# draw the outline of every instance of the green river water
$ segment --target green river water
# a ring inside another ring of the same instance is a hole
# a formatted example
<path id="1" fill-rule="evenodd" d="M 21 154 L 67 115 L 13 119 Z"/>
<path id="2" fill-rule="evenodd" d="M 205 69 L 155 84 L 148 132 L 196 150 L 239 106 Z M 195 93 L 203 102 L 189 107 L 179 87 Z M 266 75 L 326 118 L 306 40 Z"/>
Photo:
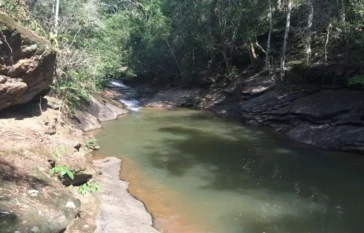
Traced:
<path id="1" fill-rule="evenodd" d="M 175 110 L 145 110 L 105 124 L 104 130 L 96 136 L 101 147 L 98 156 L 113 156 L 123 158 L 127 162 L 123 163 L 124 178 L 131 183 L 130 192 L 142 201 L 155 218 L 156 227 L 166 233 L 349 233 L 361 233 L 364 228 L 364 161 L 358 156 L 342 153 L 325 151 L 305 146 L 291 141 L 261 128 L 248 127 L 234 122 L 227 122 L 203 112 L 181 109 Z"/>

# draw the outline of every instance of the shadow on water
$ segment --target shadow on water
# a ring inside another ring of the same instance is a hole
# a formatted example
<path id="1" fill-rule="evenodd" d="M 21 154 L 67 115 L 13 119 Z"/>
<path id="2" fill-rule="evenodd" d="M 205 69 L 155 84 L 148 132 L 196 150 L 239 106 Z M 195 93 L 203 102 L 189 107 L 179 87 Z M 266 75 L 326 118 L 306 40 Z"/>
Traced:
<path id="1" fill-rule="evenodd" d="M 322 156 L 327 152 L 318 150 L 306 148 L 299 153 L 294 152 L 290 149 L 267 144 L 259 138 L 259 134 L 244 134 L 241 129 L 236 130 L 232 129 L 224 135 L 220 135 L 193 128 L 178 126 L 160 127 L 159 132 L 182 136 L 177 139 L 172 138 L 166 139 L 161 143 L 168 150 L 162 153 L 158 145 L 148 147 L 149 158 L 155 167 L 161 169 L 166 169 L 171 176 L 184 176 L 191 169 L 196 166 L 201 166 L 209 170 L 210 175 L 202 177 L 206 183 L 198 188 L 221 191 L 231 191 L 247 196 L 253 196 L 263 202 L 271 198 L 284 198 L 291 201 L 298 199 L 304 200 L 304 205 L 309 205 L 306 210 L 293 213 L 284 213 L 284 211 L 272 221 L 272 218 L 265 218 L 263 213 L 260 218 L 244 219 L 244 232 L 261 232 L 274 229 L 274 232 L 288 232 L 292 229 L 296 229 L 296 233 L 308 230 L 315 232 L 336 232 L 353 232 L 359 229 L 354 225 L 361 221 L 361 209 L 354 200 L 362 200 L 364 193 L 363 188 L 353 189 L 357 184 L 360 188 L 360 182 L 356 183 L 351 176 L 352 172 L 336 166 L 337 170 L 335 170 L 334 158 L 323 157 L 319 158 L 313 156 Z M 344 219 L 343 212 L 347 210 L 352 213 L 348 219 Z M 276 205 L 276 211 L 280 211 L 280 207 Z M 296 206 L 300 207 L 302 202 Z M 326 229 L 322 228 L 326 225 Z"/>
<path id="2" fill-rule="evenodd" d="M 106 145 L 110 145 L 107 139 L 113 139 L 122 132 L 125 142 L 118 150 L 126 150 L 130 157 L 140 163 L 141 167 L 149 172 L 167 185 L 196 202 L 196 207 L 206 211 L 206 215 L 213 213 L 210 219 L 213 223 L 218 221 L 224 232 L 259 233 L 265 232 L 274 233 L 352 233 L 362 231 L 362 207 L 364 203 L 364 189 L 363 185 L 364 173 L 362 168 L 352 166 L 352 161 L 345 155 L 297 145 L 280 137 L 276 138 L 259 128 L 243 127 L 237 124 L 217 120 L 214 116 L 190 111 L 165 111 L 161 113 L 152 112 L 131 116 L 119 125 L 110 124 L 110 137 L 102 138 Z"/>

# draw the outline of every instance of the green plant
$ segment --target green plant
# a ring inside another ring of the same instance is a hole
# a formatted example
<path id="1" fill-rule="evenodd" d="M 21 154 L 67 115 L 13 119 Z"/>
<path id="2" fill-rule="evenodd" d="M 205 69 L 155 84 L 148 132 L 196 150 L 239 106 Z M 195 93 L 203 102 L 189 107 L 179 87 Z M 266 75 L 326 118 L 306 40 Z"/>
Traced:
<path id="1" fill-rule="evenodd" d="M 74 115 L 74 110 L 78 107 L 80 107 L 82 101 L 89 101 L 89 91 L 84 87 L 82 83 L 79 79 L 79 73 L 73 71 L 71 75 L 71 73 L 64 74 L 63 76 L 59 78 L 57 82 L 52 88 L 60 99 L 64 100 L 65 101 L 61 101 L 66 104 L 71 115 L 71 116 Z"/>
<path id="2" fill-rule="evenodd" d="M 97 192 L 100 190 L 100 184 L 96 182 L 90 182 L 90 181 L 80 186 L 78 190 L 78 193 L 82 195 L 87 195 L 85 194 Z"/>
<path id="3" fill-rule="evenodd" d="M 87 149 L 91 150 L 95 150 L 96 146 L 97 146 L 96 141 L 97 143 L 97 139 L 92 138 L 94 139 L 89 139 L 87 140 L 85 145 Z"/>
<path id="4" fill-rule="evenodd" d="M 15 12 L 19 9 L 19 5 L 12 1 L 8 0 L 5 1 L 3 6 L 6 12 L 9 13 Z"/>
<path id="5" fill-rule="evenodd" d="M 53 148 L 52 157 L 55 158 L 53 159 L 57 161 L 61 156 L 63 154 L 67 152 L 67 149 L 63 146 L 58 146 Z"/>
<path id="6" fill-rule="evenodd" d="M 353 86 L 364 86 L 364 75 L 357 75 L 359 76 L 355 76 L 351 78 L 349 78 L 348 83 L 348 85 Z"/>
<path id="7" fill-rule="evenodd" d="M 58 174 L 58 175 L 62 180 L 66 175 L 72 180 L 74 180 L 74 175 L 72 171 L 67 168 L 67 166 L 63 165 L 61 166 L 57 166 L 51 169 L 50 171 L 50 175 L 52 175 L 52 176 L 56 174 Z"/>

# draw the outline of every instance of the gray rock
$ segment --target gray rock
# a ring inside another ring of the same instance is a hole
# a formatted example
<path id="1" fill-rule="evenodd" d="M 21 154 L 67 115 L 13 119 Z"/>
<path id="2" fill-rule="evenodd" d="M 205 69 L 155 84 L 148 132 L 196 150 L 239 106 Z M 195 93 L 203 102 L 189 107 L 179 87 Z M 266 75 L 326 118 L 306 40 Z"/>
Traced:
<path id="1" fill-rule="evenodd" d="M 96 98 L 92 96 L 91 95 L 90 103 L 88 107 L 87 108 L 90 113 L 97 118 L 102 122 L 114 120 L 120 115 L 122 115 L 128 113 L 128 111 L 123 109 L 121 109 L 109 103 L 105 100 L 105 102 L 100 101 Z"/>
<path id="2" fill-rule="evenodd" d="M 48 167 L 47 163 L 40 157 L 34 156 L 30 158 L 19 152 L 8 152 L 0 151 L 0 168 L 1 172 L 0 177 L 0 233 L 27 232 L 39 232 L 46 233 L 63 232 L 76 216 L 80 208 L 80 202 L 66 187 L 54 186 L 55 182 L 45 172 L 40 170 Z M 22 161 L 17 163 L 13 161 Z"/>
<path id="3" fill-rule="evenodd" d="M 182 89 L 173 89 L 171 90 L 163 91 L 158 93 L 151 98 L 149 98 L 146 100 L 142 101 L 143 106 L 153 108 L 162 108 L 183 107 L 194 107 L 198 105 L 200 100 L 199 99 L 199 94 L 198 96 L 199 91 L 198 89 L 194 90 Z"/>
<path id="4" fill-rule="evenodd" d="M 364 93 L 360 91 L 347 89 L 333 90 L 311 90 L 292 91 L 288 92 L 270 91 L 258 97 L 252 98 L 241 103 L 241 107 L 243 111 L 242 116 L 243 120 L 250 123 L 263 124 L 283 133 L 292 139 L 323 148 L 340 150 L 355 151 L 364 151 L 364 121 L 362 120 L 364 99 Z"/>
<path id="5" fill-rule="evenodd" d="M 322 148 L 329 149 L 359 152 L 364 152 L 364 92 L 359 90 L 322 87 L 303 87 L 286 89 L 275 86 L 270 78 L 261 74 L 257 74 L 251 78 L 249 78 L 239 85 L 240 96 L 236 97 L 237 91 L 235 87 L 229 87 L 223 92 L 217 95 L 212 95 L 213 97 L 205 107 L 222 117 L 240 120 L 250 124 L 267 126 L 287 136 L 292 139 Z"/>
<path id="6" fill-rule="evenodd" d="M 76 110 L 75 111 L 75 116 L 77 119 L 79 124 L 78 125 L 82 130 L 86 132 L 102 128 L 102 126 L 97 118 L 86 111 Z"/>
<path id="7" fill-rule="evenodd" d="M 98 222 L 98 227 L 96 231 L 98 233 L 109 233 L 113 232 L 132 233 L 158 233 L 158 231 L 152 227 L 152 217 L 146 210 L 142 202 L 135 199 L 128 191 L 128 183 L 124 181 L 120 180 L 119 176 L 121 167 L 121 160 L 116 158 L 106 158 L 108 159 L 94 161 L 94 164 L 103 174 L 97 179 L 101 186 L 101 190 L 98 194 L 102 204 L 101 207 L 101 213 Z"/>

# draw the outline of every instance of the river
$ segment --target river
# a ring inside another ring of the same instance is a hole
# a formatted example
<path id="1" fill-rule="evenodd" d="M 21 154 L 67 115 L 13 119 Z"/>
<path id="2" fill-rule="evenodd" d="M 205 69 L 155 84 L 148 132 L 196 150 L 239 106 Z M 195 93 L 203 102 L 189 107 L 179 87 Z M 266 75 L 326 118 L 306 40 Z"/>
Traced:
<path id="1" fill-rule="evenodd" d="M 129 191 L 144 203 L 155 219 L 155 227 L 165 233 L 360 233 L 364 226 L 362 211 L 364 204 L 364 161 L 356 155 L 321 150 L 296 143 L 262 128 L 250 127 L 234 122 L 223 121 L 208 113 L 184 109 L 164 110 L 145 109 L 104 125 L 104 130 L 97 135 L 98 142 L 102 149 L 97 152 L 97 157 L 115 156 L 123 159 L 121 178 L 130 182 Z"/>

